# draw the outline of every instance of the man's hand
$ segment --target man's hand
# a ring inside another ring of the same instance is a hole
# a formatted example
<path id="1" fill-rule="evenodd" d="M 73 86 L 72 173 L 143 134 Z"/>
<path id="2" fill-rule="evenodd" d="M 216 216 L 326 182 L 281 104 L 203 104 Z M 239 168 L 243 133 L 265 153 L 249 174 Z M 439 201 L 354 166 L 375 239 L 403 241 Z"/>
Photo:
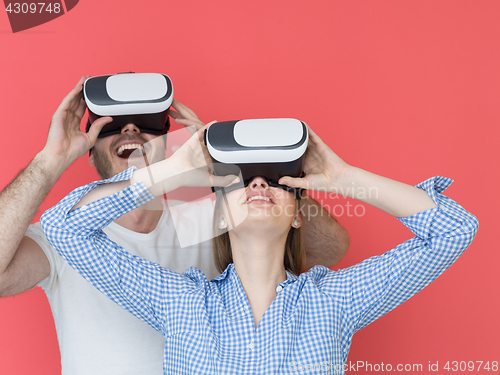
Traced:
<path id="1" fill-rule="evenodd" d="M 83 76 L 79 81 L 75 88 L 65 97 L 54 114 L 52 118 L 46 145 L 42 151 L 45 156 L 57 160 L 60 166 L 65 169 L 74 161 L 88 152 L 94 145 L 98 135 L 104 125 L 112 121 L 112 117 L 104 117 L 100 118 L 93 123 L 88 133 L 80 130 L 80 124 L 86 108 L 85 102 L 81 93 L 84 81 L 91 76 Z"/>
<path id="2" fill-rule="evenodd" d="M 203 140 L 204 132 L 213 122 L 211 122 L 199 128 L 197 132 L 192 135 L 190 139 L 186 142 L 165 162 L 170 164 L 167 170 L 171 173 L 170 180 L 170 185 L 177 186 L 205 187 L 212 186 L 227 186 L 233 182 L 239 181 L 238 176 L 234 175 L 220 176 L 216 176 L 211 173 L 210 168 L 212 160 L 206 147 Z"/>
<path id="3" fill-rule="evenodd" d="M 173 99 L 172 106 L 173 107 L 168 110 L 168 114 L 174 119 L 177 124 L 182 125 L 188 129 L 192 133 L 190 134 L 194 134 L 191 127 L 195 125 L 196 132 L 205 126 L 205 125 L 191 109 L 179 102 L 175 99 Z"/>

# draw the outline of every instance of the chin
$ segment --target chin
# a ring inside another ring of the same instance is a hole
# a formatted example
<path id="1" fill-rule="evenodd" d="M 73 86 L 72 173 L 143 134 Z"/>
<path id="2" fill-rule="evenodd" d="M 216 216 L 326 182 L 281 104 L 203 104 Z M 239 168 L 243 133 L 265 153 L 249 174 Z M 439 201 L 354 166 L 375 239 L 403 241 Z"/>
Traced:
<path id="1" fill-rule="evenodd" d="M 272 207 L 267 207 L 265 208 L 249 208 L 247 216 L 243 220 L 241 226 L 245 225 L 246 227 L 258 229 L 260 232 L 265 231 L 274 231 L 279 230 L 283 228 L 283 232 L 288 227 L 292 219 L 285 215 L 277 215 L 273 212 Z"/>

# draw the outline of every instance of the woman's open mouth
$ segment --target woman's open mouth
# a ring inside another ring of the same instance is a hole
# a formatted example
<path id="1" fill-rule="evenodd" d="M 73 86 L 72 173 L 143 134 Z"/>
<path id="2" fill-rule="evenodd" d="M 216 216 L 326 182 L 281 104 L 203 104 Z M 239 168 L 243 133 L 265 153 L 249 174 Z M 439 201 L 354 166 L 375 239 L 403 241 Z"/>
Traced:
<path id="1" fill-rule="evenodd" d="M 275 204 L 274 199 L 270 193 L 266 192 L 252 192 L 247 195 L 247 198 L 245 204 Z"/>

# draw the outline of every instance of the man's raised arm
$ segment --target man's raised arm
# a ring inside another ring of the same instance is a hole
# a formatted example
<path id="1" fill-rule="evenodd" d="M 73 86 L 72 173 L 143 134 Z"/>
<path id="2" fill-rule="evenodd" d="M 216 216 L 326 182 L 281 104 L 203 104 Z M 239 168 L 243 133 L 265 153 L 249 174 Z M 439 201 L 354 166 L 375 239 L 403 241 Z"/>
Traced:
<path id="1" fill-rule="evenodd" d="M 327 210 L 311 197 L 306 196 L 301 201 L 303 216 L 305 219 L 305 244 L 306 258 L 305 271 L 316 265 L 322 265 L 327 267 L 331 267 L 340 261 L 347 252 L 349 247 L 350 240 L 347 232 Z"/>
<path id="2" fill-rule="evenodd" d="M 26 291 L 48 276 L 50 272 L 50 265 L 43 251 L 36 242 L 24 235 L 44 198 L 57 180 L 70 164 L 82 155 L 86 154 L 93 145 L 102 127 L 112 119 L 107 117 L 96 120 L 88 133 L 80 131 L 80 123 L 86 108 L 81 92 L 83 83 L 87 77 L 82 77 L 76 86 L 63 100 L 53 116 L 46 145 L 23 171 L 8 185 L 0 195 L 0 297 L 13 295 Z"/>

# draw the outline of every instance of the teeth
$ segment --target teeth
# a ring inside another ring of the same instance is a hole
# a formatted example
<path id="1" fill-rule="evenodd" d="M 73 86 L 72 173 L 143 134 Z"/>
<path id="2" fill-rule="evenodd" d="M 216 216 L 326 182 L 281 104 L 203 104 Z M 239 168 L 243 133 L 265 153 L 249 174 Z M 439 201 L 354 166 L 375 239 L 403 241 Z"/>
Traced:
<path id="1" fill-rule="evenodd" d="M 253 196 L 247 199 L 247 203 L 249 203 L 256 200 L 264 200 L 268 202 L 271 202 L 270 198 L 269 198 L 265 196 L 255 195 L 257 196 Z"/>
<path id="2" fill-rule="evenodd" d="M 120 156 L 123 152 L 124 150 L 129 149 L 140 149 L 143 154 L 146 152 L 141 144 L 125 144 L 127 145 L 122 145 L 117 151 L 117 155 Z"/>

